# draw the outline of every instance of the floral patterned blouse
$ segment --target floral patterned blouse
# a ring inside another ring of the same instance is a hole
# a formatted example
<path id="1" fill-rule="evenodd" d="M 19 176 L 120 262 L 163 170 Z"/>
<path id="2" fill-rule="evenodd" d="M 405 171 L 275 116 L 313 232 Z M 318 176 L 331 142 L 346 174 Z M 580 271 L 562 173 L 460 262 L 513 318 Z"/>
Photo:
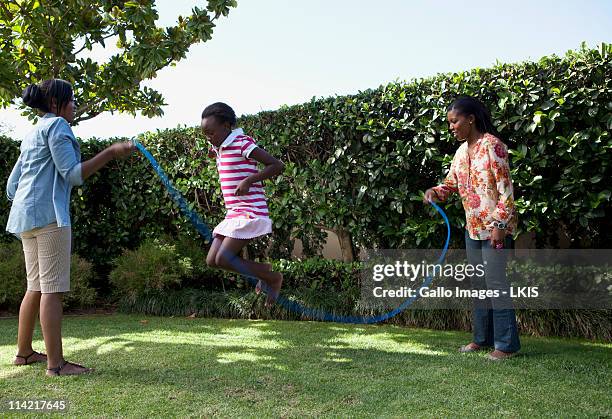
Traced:
<path id="1" fill-rule="evenodd" d="M 462 144 L 455 153 L 449 172 L 443 184 L 433 188 L 438 200 L 445 201 L 453 192 L 458 192 L 461 198 L 466 215 L 466 228 L 470 237 L 475 240 L 489 240 L 493 229 L 493 221 L 505 222 L 508 226 L 507 231 L 510 235 L 516 230 L 517 222 L 509 164 L 507 146 L 498 138 L 490 134 L 486 134 L 477 141 L 473 149 L 474 159 L 470 161 L 467 141 Z"/>

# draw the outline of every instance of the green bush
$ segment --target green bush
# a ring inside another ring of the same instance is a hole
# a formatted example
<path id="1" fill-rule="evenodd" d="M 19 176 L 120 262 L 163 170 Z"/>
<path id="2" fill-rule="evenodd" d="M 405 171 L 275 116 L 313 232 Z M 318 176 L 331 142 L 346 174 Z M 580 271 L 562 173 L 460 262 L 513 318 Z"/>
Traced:
<path id="1" fill-rule="evenodd" d="M 508 275 L 510 281 L 514 277 L 518 278 L 522 286 L 532 286 L 536 285 L 543 289 L 560 293 L 568 294 L 577 293 L 594 295 L 598 295 L 605 299 L 612 297 L 612 272 L 609 265 L 601 265 L 595 266 L 587 265 L 583 266 L 579 265 L 574 266 L 570 265 L 534 263 L 532 260 L 524 261 L 511 260 L 508 265 Z"/>
<path id="2" fill-rule="evenodd" d="M 24 255 L 20 241 L 13 241 L 9 243 L 0 245 L 0 308 L 10 310 L 18 308 L 24 295 L 26 288 L 26 275 Z"/>
<path id="3" fill-rule="evenodd" d="M 144 241 L 136 250 L 126 250 L 115 262 L 115 267 L 110 274 L 110 280 L 119 296 L 135 297 L 137 295 L 154 291 L 163 291 L 179 287 L 183 279 L 189 277 L 193 271 L 191 258 L 180 256 L 175 245 L 166 243 L 157 239 Z"/>
<path id="4" fill-rule="evenodd" d="M 392 83 L 351 96 L 328 98 L 246 117 L 239 122 L 255 138 L 265 139 L 272 153 L 283 157 L 287 163 L 286 175 L 271 187 L 276 195 L 271 205 L 275 228 L 284 234 L 296 228 L 295 237 L 314 242 L 319 226 L 348 231 L 359 248 L 440 248 L 444 231 L 443 223 L 433 210 L 424 208 L 419 192 L 441 181 L 459 144 L 447 131 L 446 108 L 455 96 L 466 94 L 478 96 L 488 106 L 503 139 L 509 146 L 520 232 L 535 231 L 538 246 L 557 246 L 559 233 L 568 235 L 571 247 L 609 248 L 611 237 L 607 232 L 612 226 L 611 196 L 610 185 L 604 181 L 611 178 L 612 120 L 612 46 L 604 44 L 600 48 L 571 51 L 563 58 L 551 56 L 534 63 L 502 64 L 490 68 L 447 74 L 409 82 Z M 453 230 L 454 246 L 462 247 L 464 210 L 456 198 L 445 205 Z"/>
<path id="5" fill-rule="evenodd" d="M 180 257 L 189 259 L 192 267 L 192 272 L 190 276 L 194 284 L 205 282 L 215 276 L 220 271 L 209 268 L 206 263 L 207 250 L 205 249 L 206 245 L 201 239 L 195 239 L 186 235 L 183 235 L 176 239 L 166 236 L 159 239 L 168 244 L 175 244 L 177 253 Z"/>
<path id="6" fill-rule="evenodd" d="M 287 311 L 277 305 L 269 308 L 265 306 L 265 298 L 264 294 L 256 295 L 252 287 L 248 289 L 232 289 L 225 291 L 188 288 L 163 292 L 149 292 L 135 296 L 122 298 L 119 302 L 119 311 L 126 313 L 138 313 L 150 315 L 169 316 L 186 316 L 195 314 L 202 317 L 240 318 L 257 319 L 294 320 L 311 320 L 294 312 Z M 315 293 L 310 290 L 283 290 L 283 297 L 311 309 L 336 314 L 346 314 L 344 306 L 351 299 L 339 294 L 327 294 Z"/>
<path id="7" fill-rule="evenodd" d="M 356 262 L 354 263 L 346 263 L 334 260 L 330 260 L 319 258 L 310 258 L 301 260 L 288 260 L 284 259 L 273 262 L 273 269 L 284 274 L 284 285 L 293 289 L 309 289 L 315 291 L 338 292 L 350 290 L 359 292 L 358 287 L 359 281 L 358 281 L 361 264 Z"/>
<path id="8" fill-rule="evenodd" d="M 120 302 L 121 310 L 132 310 L 161 315 L 168 314 L 179 315 L 197 312 L 203 315 L 230 317 L 234 315 L 240 318 L 261 317 L 287 319 L 301 319 L 301 316 L 286 312 L 277 307 L 271 311 L 263 306 L 264 297 L 255 295 L 253 286 L 244 276 L 209 267 L 203 264 L 197 282 L 184 277 L 181 283 L 184 289 L 178 290 L 175 285 L 169 293 L 170 286 L 163 290 L 141 287 L 133 292 L 122 291 Z M 346 263 L 318 258 L 311 258 L 299 261 L 281 260 L 272 262 L 273 269 L 283 273 L 284 277 L 283 291 L 288 293 L 286 297 L 303 306 L 331 312 L 352 310 L 359 296 L 358 276 L 360 263 Z M 194 255 L 200 255 L 190 240 L 181 240 L 173 247 L 175 260 L 187 259 L 191 262 Z M 121 272 L 123 278 L 145 277 L 139 270 L 140 260 L 133 259 L 125 262 L 125 270 Z M 170 237 L 165 237 L 163 245 L 158 241 L 156 246 L 172 246 Z M 168 297 L 159 297 L 167 293 Z M 119 280 L 112 279 L 113 284 Z M 126 255 L 134 252 L 127 251 Z"/>
<path id="9" fill-rule="evenodd" d="M 0 244 L 0 308 L 12 311 L 16 311 L 19 307 L 27 288 L 25 261 L 21 241 L 13 241 L 6 244 Z M 96 290 L 90 286 L 95 274 L 91 263 L 74 254 L 71 258 L 71 275 L 70 279 L 71 291 L 63 295 L 63 308 L 68 309 L 81 309 L 91 307 L 95 303 L 97 296 Z"/>
<path id="10" fill-rule="evenodd" d="M 0 227 L 0 242 L 10 242 L 15 240 L 15 236 L 6 232 L 4 227 L 7 223 L 11 204 L 6 197 L 5 188 L 8 178 L 20 153 L 20 143 L 4 135 L 0 135 L 0 185 L 2 186 L 0 189 Z"/>
<path id="11" fill-rule="evenodd" d="M 94 306 L 97 298 L 97 291 L 91 286 L 94 281 L 95 275 L 92 263 L 78 256 L 73 254 L 71 260 L 71 291 L 64 294 L 63 301 L 63 305 L 65 309 L 84 309 Z"/>

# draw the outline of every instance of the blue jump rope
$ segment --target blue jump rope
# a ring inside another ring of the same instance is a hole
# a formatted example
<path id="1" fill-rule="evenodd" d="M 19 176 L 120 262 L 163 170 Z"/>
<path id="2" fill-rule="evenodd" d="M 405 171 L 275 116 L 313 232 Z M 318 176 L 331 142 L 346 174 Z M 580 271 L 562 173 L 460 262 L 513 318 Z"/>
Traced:
<path id="1" fill-rule="evenodd" d="M 288 310 L 309 318 L 329 322 L 363 324 L 372 324 L 387 320 L 395 316 L 410 306 L 418 297 L 416 292 L 414 297 L 407 298 L 400 306 L 393 310 L 377 316 L 345 316 L 329 313 L 323 310 L 306 307 L 296 302 L 279 295 L 276 302 Z M 132 143 L 139 149 L 148 160 L 166 188 L 171 197 L 179 207 L 184 215 L 188 218 L 207 243 L 212 242 L 212 234 L 207 225 L 197 213 L 189 208 L 189 204 L 185 200 L 181 193 L 174 187 L 157 161 L 145 147 L 135 139 L 131 139 Z M 438 264 L 442 264 L 447 252 L 450 240 L 450 223 L 444 211 L 435 202 L 430 203 L 443 218 L 446 224 L 447 230 L 446 242 L 438 260 Z M 233 267 L 244 276 L 254 287 L 259 280 L 250 274 L 244 267 L 241 268 L 232 262 Z M 419 289 L 428 288 L 434 278 L 428 276 L 424 280 Z M 270 291 L 262 280 L 262 289 L 266 292 Z"/>

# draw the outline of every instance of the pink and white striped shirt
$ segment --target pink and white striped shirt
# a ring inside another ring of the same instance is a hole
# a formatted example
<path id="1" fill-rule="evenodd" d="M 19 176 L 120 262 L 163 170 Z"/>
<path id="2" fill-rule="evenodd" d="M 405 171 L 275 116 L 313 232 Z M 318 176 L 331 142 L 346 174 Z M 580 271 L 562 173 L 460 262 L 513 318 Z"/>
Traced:
<path id="1" fill-rule="evenodd" d="M 248 157 L 257 146 L 253 138 L 245 135 L 242 129 L 234 129 L 218 149 L 212 147 L 217 156 L 216 162 L 222 191 L 227 212 L 226 218 L 246 217 L 251 218 L 269 217 L 268 208 L 262 182 L 256 182 L 251 185 L 249 191 L 246 195 L 236 196 L 234 192 L 241 181 L 253 174 L 260 172 L 257 168 L 257 161 Z"/>

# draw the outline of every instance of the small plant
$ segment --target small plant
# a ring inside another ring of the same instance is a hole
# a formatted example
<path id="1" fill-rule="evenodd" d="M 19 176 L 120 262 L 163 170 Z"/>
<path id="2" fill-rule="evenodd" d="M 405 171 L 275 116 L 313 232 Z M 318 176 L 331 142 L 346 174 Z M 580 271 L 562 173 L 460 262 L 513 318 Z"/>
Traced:
<path id="1" fill-rule="evenodd" d="M 64 294 L 63 302 L 64 308 L 73 309 L 77 308 L 81 309 L 90 307 L 94 305 L 96 301 L 97 295 L 96 290 L 90 286 L 95 276 L 92 264 L 77 255 L 73 255 L 71 259 L 71 273 L 70 292 Z"/>
<path id="2" fill-rule="evenodd" d="M 138 295 L 152 291 L 162 291 L 180 287 L 182 279 L 191 275 L 193 271 L 192 260 L 188 257 L 181 257 L 175 245 L 166 243 L 160 240 L 145 240 L 136 250 L 126 250 L 115 262 L 115 267 L 110 275 L 110 281 L 116 288 L 118 294 L 123 297 L 134 298 Z"/>

